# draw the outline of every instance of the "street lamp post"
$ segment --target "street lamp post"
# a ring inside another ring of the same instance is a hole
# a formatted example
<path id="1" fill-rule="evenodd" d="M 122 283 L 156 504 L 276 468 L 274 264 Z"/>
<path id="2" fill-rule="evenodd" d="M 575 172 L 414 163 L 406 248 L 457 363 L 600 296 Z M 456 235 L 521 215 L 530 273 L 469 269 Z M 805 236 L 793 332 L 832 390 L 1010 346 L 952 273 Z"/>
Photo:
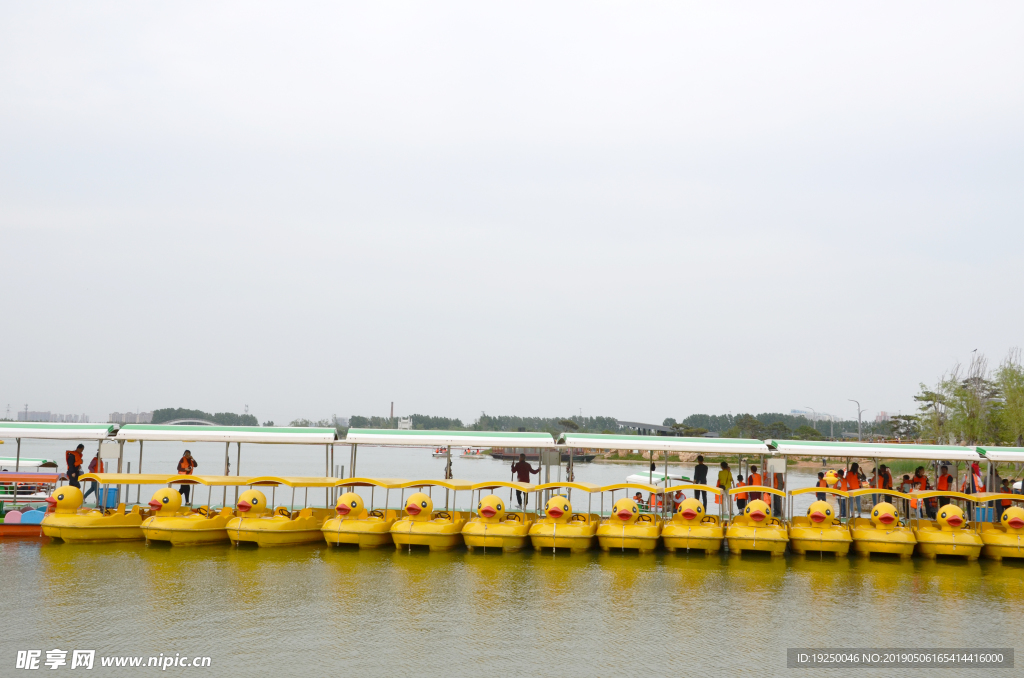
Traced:
<path id="1" fill-rule="evenodd" d="M 862 441 L 862 433 L 861 414 L 866 410 L 862 410 L 860 406 L 859 401 L 852 399 L 848 399 L 848 400 L 857 404 L 858 412 L 858 441 Z"/>
<path id="2" fill-rule="evenodd" d="M 808 406 L 804 406 L 811 410 L 814 416 L 813 421 L 813 428 L 817 431 L 816 425 L 817 417 L 816 411 L 815 409 Z"/>

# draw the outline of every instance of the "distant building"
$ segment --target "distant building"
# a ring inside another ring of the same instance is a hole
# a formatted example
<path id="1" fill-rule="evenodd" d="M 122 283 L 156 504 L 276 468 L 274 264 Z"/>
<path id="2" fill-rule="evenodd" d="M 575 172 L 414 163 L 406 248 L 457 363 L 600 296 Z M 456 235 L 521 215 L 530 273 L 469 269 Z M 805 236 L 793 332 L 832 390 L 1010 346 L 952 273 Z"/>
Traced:
<path id="1" fill-rule="evenodd" d="M 146 412 L 134 413 L 128 412 L 124 413 L 114 412 L 109 415 L 108 423 L 127 424 L 145 424 L 152 423 L 153 416 L 153 412 Z"/>
<path id="2" fill-rule="evenodd" d="M 80 415 L 64 414 L 23 410 L 18 412 L 17 420 L 27 422 L 44 422 L 67 423 L 89 423 L 89 416 L 84 414 Z"/>
<path id="3" fill-rule="evenodd" d="M 891 418 L 890 414 L 884 411 L 880 411 L 875 418 L 875 423 L 882 423 L 887 422 Z"/>
<path id="4" fill-rule="evenodd" d="M 397 427 L 400 430 L 412 430 L 413 426 L 412 419 L 411 417 L 398 418 Z"/>

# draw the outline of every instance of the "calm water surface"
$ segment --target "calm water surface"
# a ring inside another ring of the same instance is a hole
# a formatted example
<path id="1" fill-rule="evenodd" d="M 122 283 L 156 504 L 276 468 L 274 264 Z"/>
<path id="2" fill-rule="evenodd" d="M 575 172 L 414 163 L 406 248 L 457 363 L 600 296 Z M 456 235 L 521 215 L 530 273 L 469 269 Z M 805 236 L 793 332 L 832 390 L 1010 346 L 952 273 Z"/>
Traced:
<path id="1" fill-rule="evenodd" d="M 673 675 L 776 675 L 787 672 L 785 648 L 813 646 L 862 647 L 1015 647 L 1024 628 L 1024 566 L 1011 563 L 942 561 L 743 557 L 591 552 L 577 555 L 524 552 L 520 554 L 333 549 L 322 545 L 269 549 L 219 547 L 173 548 L 140 543 L 80 545 L 9 540 L 0 543 L 5 608 L 4 663 L 12 667 L 17 649 L 95 649 L 99 655 L 206 654 L 214 659 L 209 675 L 320 676 L 329 674 L 454 676 L 509 675 L 619 676 L 668 671 Z M 935 670 L 890 672 L 832 671 L 837 675 L 935 675 Z M 156 669 L 99 669 L 91 675 L 156 674 Z M 941 675 L 969 675 L 976 671 L 942 670 Z"/>

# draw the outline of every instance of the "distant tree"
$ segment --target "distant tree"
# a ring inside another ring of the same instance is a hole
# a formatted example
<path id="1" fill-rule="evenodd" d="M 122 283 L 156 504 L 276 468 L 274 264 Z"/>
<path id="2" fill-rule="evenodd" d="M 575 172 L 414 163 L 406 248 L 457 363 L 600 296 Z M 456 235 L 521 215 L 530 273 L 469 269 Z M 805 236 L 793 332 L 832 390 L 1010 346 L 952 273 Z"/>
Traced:
<path id="1" fill-rule="evenodd" d="M 764 439 L 781 439 L 779 440 L 789 439 L 792 435 L 792 431 L 784 422 L 775 422 L 768 425 L 764 428 Z"/>
<path id="2" fill-rule="evenodd" d="M 919 417 L 912 415 L 896 415 L 889 418 L 889 425 L 892 435 L 899 439 L 918 439 L 921 434 L 921 427 Z"/>
<path id="3" fill-rule="evenodd" d="M 674 427 L 677 425 L 677 421 L 673 418 L 665 418 L 662 425 L 668 427 Z"/>
<path id="4" fill-rule="evenodd" d="M 271 420 L 264 422 L 263 425 L 265 427 L 272 427 L 275 425 L 273 421 Z"/>
<path id="5" fill-rule="evenodd" d="M 219 425 L 230 426 L 259 426 L 258 419 L 253 415 L 248 414 L 222 413 L 211 414 L 200 410 L 180 408 L 161 408 L 153 411 L 153 423 L 157 424 L 180 419 L 198 419 L 212 422 Z"/>
<path id="6" fill-rule="evenodd" d="M 1006 440 L 1018 447 L 1024 447 L 1024 365 L 1022 365 L 1020 348 L 1013 348 L 997 370 L 995 376 L 996 382 L 1003 396 L 1003 411 L 1002 422 Z"/>
<path id="7" fill-rule="evenodd" d="M 688 426 L 684 424 L 675 423 L 670 426 L 676 430 L 679 435 L 686 437 L 700 437 L 708 432 L 706 428 Z"/>
<path id="8" fill-rule="evenodd" d="M 566 430 L 579 431 L 579 425 L 574 421 L 570 419 L 561 419 L 557 422 Z"/>
<path id="9" fill-rule="evenodd" d="M 823 440 L 824 436 L 816 429 L 807 425 L 802 425 L 793 431 L 792 438 L 798 440 Z"/>

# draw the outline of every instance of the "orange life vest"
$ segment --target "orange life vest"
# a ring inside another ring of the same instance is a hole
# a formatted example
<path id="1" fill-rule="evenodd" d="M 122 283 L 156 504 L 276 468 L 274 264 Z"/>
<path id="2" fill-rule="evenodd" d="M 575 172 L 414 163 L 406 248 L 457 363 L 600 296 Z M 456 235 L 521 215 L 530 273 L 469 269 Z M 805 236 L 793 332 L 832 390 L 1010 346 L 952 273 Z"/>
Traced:
<path id="1" fill-rule="evenodd" d="M 820 479 L 819 479 L 816 486 L 820 488 L 827 488 L 828 484 L 826 480 L 824 478 Z"/>
<path id="2" fill-rule="evenodd" d="M 846 483 L 846 490 L 853 490 L 860 489 L 861 486 L 859 476 L 857 473 L 850 472 L 845 475 Z"/>
<path id="3" fill-rule="evenodd" d="M 926 490 L 927 482 L 927 476 L 916 477 L 918 476 L 912 476 L 911 481 L 915 488 L 922 491 Z"/>
<path id="4" fill-rule="evenodd" d="M 177 468 L 178 474 L 191 475 L 193 470 L 197 465 L 194 459 L 187 458 L 183 456 L 179 462 Z"/>
<path id="5" fill-rule="evenodd" d="M 748 497 L 747 493 L 736 493 L 736 500 L 746 500 Z M 737 482 L 737 487 L 746 486 L 746 484 L 742 482 Z"/>
<path id="6" fill-rule="evenodd" d="M 68 469 L 71 470 L 75 467 L 81 466 L 83 462 L 83 456 L 81 452 L 77 450 L 66 450 L 66 457 L 68 464 Z"/>
<path id="7" fill-rule="evenodd" d="M 953 476 L 947 472 L 945 475 L 940 475 L 937 480 L 936 484 L 938 490 L 943 491 L 948 491 L 952 488 Z"/>
<path id="8" fill-rule="evenodd" d="M 761 486 L 763 481 L 761 476 L 758 472 L 750 475 L 748 485 L 755 486 Z"/>

